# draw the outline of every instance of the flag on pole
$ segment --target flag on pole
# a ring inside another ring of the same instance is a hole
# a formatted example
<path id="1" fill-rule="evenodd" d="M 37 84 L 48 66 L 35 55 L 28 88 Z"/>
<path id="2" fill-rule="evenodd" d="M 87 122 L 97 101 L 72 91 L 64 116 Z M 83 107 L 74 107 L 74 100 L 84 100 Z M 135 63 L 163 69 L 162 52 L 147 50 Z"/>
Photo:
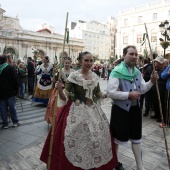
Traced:
<path id="1" fill-rule="evenodd" d="M 58 58 L 56 54 L 55 57 L 56 62 L 55 60 L 56 64 L 58 64 Z"/>
<path id="2" fill-rule="evenodd" d="M 145 33 L 143 35 L 143 41 L 141 45 L 142 47 L 145 42 L 148 35 Z"/>
<path id="3" fill-rule="evenodd" d="M 67 28 L 66 41 L 68 45 L 69 43 L 69 28 Z"/>
<path id="4" fill-rule="evenodd" d="M 6 54 L 6 47 L 5 45 L 3 52 L 3 54 Z"/>

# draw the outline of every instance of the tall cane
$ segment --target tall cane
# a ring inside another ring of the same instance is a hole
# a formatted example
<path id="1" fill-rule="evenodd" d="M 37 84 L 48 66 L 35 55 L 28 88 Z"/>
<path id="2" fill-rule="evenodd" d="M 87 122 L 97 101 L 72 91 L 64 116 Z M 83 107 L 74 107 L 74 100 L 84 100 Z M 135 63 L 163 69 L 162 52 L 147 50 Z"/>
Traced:
<path id="1" fill-rule="evenodd" d="M 56 98 L 54 108 L 54 114 L 52 123 L 52 127 L 50 141 L 49 155 L 48 158 L 48 164 L 47 166 L 48 170 L 50 170 L 51 163 L 51 159 L 53 144 L 53 139 L 55 127 L 56 119 L 57 111 L 57 107 L 58 93 L 58 89 L 56 92 Z M 67 29 L 68 15 L 68 11 L 67 13 L 66 20 L 65 29 L 64 40 L 63 45 L 62 56 L 60 58 L 60 67 L 59 76 L 59 80 L 61 77 L 62 65 L 64 53 L 65 46 L 66 36 Z"/>
<path id="2" fill-rule="evenodd" d="M 29 98 L 28 85 L 28 71 L 26 67 L 26 88 L 27 98 L 26 96 L 27 100 Z"/>
<path id="3" fill-rule="evenodd" d="M 169 103 L 170 97 L 169 99 L 170 91 L 168 89 L 167 101 L 167 105 L 166 108 L 167 106 L 166 111 L 166 125 L 169 126 L 170 117 L 168 116 L 170 116 L 169 113 L 169 107 L 170 101 Z M 168 131 L 168 128 L 167 129 Z"/>
<path id="4" fill-rule="evenodd" d="M 160 95 L 158 87 L 158 83 L 156 80 L 156 87 L 158 98 L 159 104 L 160 114 L 162 122 L 163 125 L 164 125 L 164 121 L 162 110 L 161 100 L 160 99 Z M 163 127 L 163 131 L 164 137 L 166 150 L 169 167 L 169 170 L 170 170 L 170 159 L 168 149 L 168 145 L 166 137 L 165 126 L 164 126 Z M 147 37 L 146 35 L 148 42 L 150 51 L 152 59 L 153 61 L 153 54 L 151 48 L 150 42 L 147 29 L 146 24 L 145 22 L 145 27 L 146 33 Z M 153 70 L 155 71 L 155 67 L 154 62 L 152 62 L 153 66 Z"/>
<path id="5" fill-rule="evenodd" d="M 35 72 L 34 83 L 33 81 L 34 85 L 33 90 L 32 99 L 31 106 L 33 103 L 33 99 L 35 95 L 36 88 L 37 84 L 37 72 L 36 74 L 37 70 L 37 64 L 36 63 L 37 57 L 35 53 L 34 56 L 35 68 Z"/>

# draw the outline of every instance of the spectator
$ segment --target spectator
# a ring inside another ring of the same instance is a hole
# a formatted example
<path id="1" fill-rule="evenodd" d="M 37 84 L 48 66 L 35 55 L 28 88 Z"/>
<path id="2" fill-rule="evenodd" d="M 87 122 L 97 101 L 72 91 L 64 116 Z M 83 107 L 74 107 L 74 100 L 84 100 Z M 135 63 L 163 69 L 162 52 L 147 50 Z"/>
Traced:
<path id="1" fill-rule="evenodd" d="M 24 97 L 25 93 L 25 89 L 26 77 L 25 65 L 22 63 L 19 64 L 18 73 L 19 87 L 19 92 L 21 99 L 22 99 L 26 98 Z"/>
<path id="2" fill-rule="evenodd" d="M 0 93 L 0 109 L 1 117 L 3 122 L 2 127 L 3 129 L 7 129 L 8 127 L 8 122 L 7 115 L 8 107 L 9 107 L 11 118 L 13 123 L 13 127 L 19 126 L 20 124 L 18 120 L 17 114 L 16 111 L 16 105 L 15 96 L 17 95 L 18 89 L 18 80 L 17 75 L 14 68 L 10 65 L 7 62 L 7 56 L 5 55 L 0 55 Z"/>
<path id="3" fill-rule="evenodd" d="M 164 70 L 164 58 L 160 56 L 157 56 L 154 60 L 155 68 L 158 73 L 159 77 L 158 83 L 158 87 L 160 95 L 160 99 L 162 107 L 162 111 L 164 115 L 166 111 L 165 107 L 165 104 L 164 99 L 165 101 L 166 85 L 166 80 L 165 80 L 161 78 L 161 74 Z M 150 117 L 156 119 L 157 122 L 161 122 L 160 112 L 159 103 L 156 87 L 156 85 L 153 85 L 152 89 L 150 90 L 152 90 L 153 98 L 154 99 L 153 102 L 153 108 L 155 115 Z"/>
<path id="4" fill-rule="evenodd" d="M 169 64 L 169 60 L 168 59 L 164 59 L 164 68 L 166 68 Z"/>
<path id="5" fill-rule="evenodd" d="M 144 98 L 145 100 L 145 111 L 143 115 L 144 116 L 148 116 L 150 109 L 152 105 L 152 93 L 151 88 L 149 91 L 142 95 L 141 94 L 140 103 L 141 110 L 142 112 L 143 104 Z M 144 59 L 144 65 L 141 72 L 142 72 L 143 76 L 143 80 L 144 78 L 145 82 L 148 82 L 150 79 L 150 77 L 152 73 L 153 69 L 152 65 L 149 61 L 148 59 Z"/>
<path id="6" fill-rule="evenodd" d="M 33 93 L 31 92 L 33 92 L 34 84 L 34 72 L 35 70 L 34 65 L 32 61 L 32 58 L 30 57 L 28 57 L 27 62 L 27 70 L 28 74 L 27 72 L 28 76 L 28 88 L 29 92 Z"/>

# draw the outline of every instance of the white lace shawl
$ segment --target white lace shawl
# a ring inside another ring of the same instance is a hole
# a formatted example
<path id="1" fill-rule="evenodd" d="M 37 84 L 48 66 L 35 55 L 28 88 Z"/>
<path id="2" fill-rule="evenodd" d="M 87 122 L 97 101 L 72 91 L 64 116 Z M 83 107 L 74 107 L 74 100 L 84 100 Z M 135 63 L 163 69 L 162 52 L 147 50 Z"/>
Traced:
<path id="1" fill-rule="evenodd" d="M 93 92 L 94 88 L 98 85 L 99 81 L 99 77 L 94 73 L 91 70 L 90 72 L 92 79 L 93 80 L 85 80 L 81 72 L 79 71 L 81 70 L 77 70 L 77 71 L 72 72 L 68 78 L 69 81 L 83 87 L 84 91 L 85 89 L 86 91 L 85 97 L 90 99 L 93 100 Z"/>
<path id="2" fill-rule="evenodd" d="M 49 65 L 46 69 L 44 66 L 44 64 L 42 64 L 41 63 L 40 68 L 42 71 L 41 75 L 42 74 L 46 74 L 49 73 L 53 66 L 50 64 Z"/>
<path id="3" fill-rule="evenodd" d="M 40 75 L 39 74 L 39 78 L 37 84 L 39 88 L 39 89 L 44 90 L 48 90 L 52 88 L 52 82 L 50 85 L 46 86 L 42 86 L 40 83 L 40 81 L 42 74 L 49 74 L 49 73 L 53 66 L 49 64 L 50 65 L 46 68 L 45 68 L 43 63 L 42 65 L 41 63 L 40 68 L 42 71 Z"/>

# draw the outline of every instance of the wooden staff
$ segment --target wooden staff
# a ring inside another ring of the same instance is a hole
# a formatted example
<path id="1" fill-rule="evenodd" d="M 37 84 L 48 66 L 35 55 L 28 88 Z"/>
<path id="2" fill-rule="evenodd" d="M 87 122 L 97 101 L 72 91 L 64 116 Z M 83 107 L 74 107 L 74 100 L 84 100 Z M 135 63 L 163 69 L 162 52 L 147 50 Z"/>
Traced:
<path id="1" fill-rule="evenodd" d="M 36 65 L 37 56 L 36 55 L 38 54 L 34 53 L 34 57 L 35 67 L 35 72 L 34 83 L 33 81 L 34 84 L 32 97 L 32 101 L 31 106 L 33 103 L 33 99 L 34 97 L 37 84 L 37 63 Z"/>
<path id="2" fill-rule="evenodd" d="M 28 71 L 26 67 L 26 88 L 27 98 L 26 96 L 27 100 L 29 97 L 28 84 Z"/>
<path id="3" fill-rule="evenodd" d="M 156 87 L 158 98 L 159 104 L 160 114 L 162 122 L 163 125 L 164 125 L 164 121 L 162 110 L 161 100 L 160 99 L 160 95 L 158 87 L 158 83 L 156 80 Z M 170 170 L 170 160 L 168 148 L 168 145 L 166 137 L 165 126 L 164 126 L 163 127 L 163 131 L 164 137 L 166 150 L 169 167 L 169 170 Z M 147 29 L 146 24 L 145 22 L 145 24 L 146 35 L 148 42 L 150 51 L 152 59 L 153 60 L 153 54 L 151 48 L 150 42 Z M 152 61 L 153 67 L 153 71 L 155 71 L 155 67 L 154 62 L 155 61 Z"/>
<path id="4" fill-rule="evenodd" d="M 166 118 L 166 122 L 167 128 L 168 126 L 169 128 L 170 118 L 170 91 L 168 89 L 168 93 L 167 97 L 168 95 L 167 100 L 167 109 Z M 168 128 L 167 129 L 168 132 Z"/>
<path id="5" fill-rule="evenodd" d="M 49 155 L 48 158 L 48 164 L 47 166 L 48 170 L 50 170 L 51 163 L 51 159 L 53 144 L 53 139 L 55 127 L 56 120 L 57 110 L 58 93 L 58 89 L 56 92 L 56 98 L 54 108 L 54 114 L 52 124 L 51 136 L 50 141 Z M 62 56 L 60 58 L 60 66 L 59 77 L 58 79 L 62 78 L 61 77 L 62 66 L 64 55 L 65 44 L 66 38 L 67 29 L 68 17 L 68 13 L 67 11 L 66 22 L 65 27 L 65 31 L 63 45 Z"/>
<path id="6" fill-rule="evenodd" d="M 20 103 L 22 111 L 23 113 L 23 107 L 21 97 L 20 93 L 20 89 L 19 87 L 18 94 Z"/>

